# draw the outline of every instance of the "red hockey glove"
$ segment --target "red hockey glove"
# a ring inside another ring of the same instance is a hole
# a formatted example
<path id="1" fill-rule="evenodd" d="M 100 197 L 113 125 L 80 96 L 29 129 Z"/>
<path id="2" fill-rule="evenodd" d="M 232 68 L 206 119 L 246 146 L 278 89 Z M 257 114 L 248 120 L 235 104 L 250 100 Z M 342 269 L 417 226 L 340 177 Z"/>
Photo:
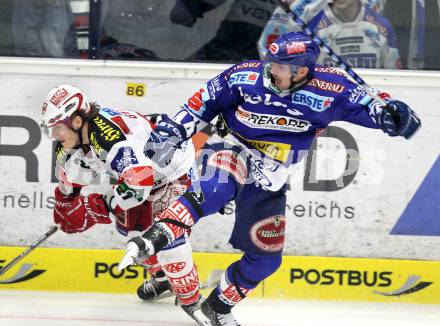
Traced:
<path id="1" fill-rule="evenodd" d="M 114 211 L 116 218 L 116 223 L 115 225 L 118 232 L 127 237 L 129 231 L 143 231 L 147 229 L 153 223 L 152 212 L 151 202 L 145 201 L 139 205 L 125 211 L 121 210 L 118 206 Z"/>
<path id="2" fill-rule="evenodd" d="M 67 196 L 61 193 L 58 187 L 55 190 L 55 199 L 56 199 L 53 217 L 55 222 L 61 230 L 67 233 L 73 233 L 82 232 L 90 228 L 96 224 L 111 224 L 107 207 L 101 194 L 91 194 L 87 196 Z"/>

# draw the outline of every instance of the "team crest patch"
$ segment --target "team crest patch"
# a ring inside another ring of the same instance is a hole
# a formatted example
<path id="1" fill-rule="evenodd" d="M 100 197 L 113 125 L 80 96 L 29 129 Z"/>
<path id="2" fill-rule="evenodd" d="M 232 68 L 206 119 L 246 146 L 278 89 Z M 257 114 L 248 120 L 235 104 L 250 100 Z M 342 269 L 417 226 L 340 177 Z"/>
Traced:
<path id="1" fill-rule="evenodd" d="M 117 171 L 118 173 L 122 173 L 125 169 L 133 165 L 135 165 L 139 163 L 139 162 L 132 148 L 130 147 L 122 147 L 121 149 L 120 147 L 114 158 L 111 162 L 110 165 L 113 171 Z"/>
<path id="2" fill-rule="evenodd" d="M 277 252 L 282 250 L 284 244 L 285 232 L 285 216 L 281 215 L 275 215 L 262 220 L 256 223 L 251 227 L 250 232 L 250 237 L 252 242 L 259 248 L 264 251 L 271 252 Z"/>

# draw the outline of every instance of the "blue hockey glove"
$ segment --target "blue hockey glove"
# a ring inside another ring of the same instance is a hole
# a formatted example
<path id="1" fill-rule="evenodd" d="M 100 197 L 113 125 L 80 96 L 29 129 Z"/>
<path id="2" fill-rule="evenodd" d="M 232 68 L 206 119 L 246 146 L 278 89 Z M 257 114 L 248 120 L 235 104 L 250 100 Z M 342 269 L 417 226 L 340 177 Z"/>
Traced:
<path id="1" fill-rule="evenodd" d="M 421 121 L 414 111 L 405 103 L 397 100 L 388 100 L 387 105 L 381 112 L 378 119 L 379 125 L 384 132 L 393 137 L 396 136 L 402 136 L 406 139 L 410 139 L 421 126 Z"/>
<path id="2" fill-rule="evenodd" d="M 161 167 L 165 167 L 170 163 L 175 151 L 186 139 L 186 131 L 184 127 L 170 119 L 167 115 L 162 115 L 160 121 L 152 131 L 150 137 L 144 147 L 144 154 Z"/>

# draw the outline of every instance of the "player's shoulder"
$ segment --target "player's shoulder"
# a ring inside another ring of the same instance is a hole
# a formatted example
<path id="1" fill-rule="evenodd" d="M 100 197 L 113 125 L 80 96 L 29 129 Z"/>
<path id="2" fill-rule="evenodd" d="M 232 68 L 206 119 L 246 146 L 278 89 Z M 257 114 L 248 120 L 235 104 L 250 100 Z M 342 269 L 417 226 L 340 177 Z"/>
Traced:
<path id="1" fill-rule="evenodd" d="M 315 30 L 315 31 L 324 29 L 334 24 L 332 18 L 333 14 L 328 5 L 325 6 L 317 12 L 317 9 L 307 24 L 310 29 Z"/>
<path id="2" fill-rule="evenodd" d="M 391 24 L 387 18 L 381 15 L 372 9 L 368 6 L 364 5 L 364 15 L 363 20 L 368 22 L 376 26 L 377 26 L 379 33 L 386 37 L 388 37 L 392 32 L 393 34 L 393 29 Z"/>
<path id="3" fill-rule="evenodd" d="M 304 87 L 309 90 L 316 93 L 322 93 L 326 95 L 332 96 L 336 96 L 341 95 L 355 87 L 353 82 L 348 79 L 346 74 L 341 70 L 336 68 L 318 65 L 314 69 L 308 82 Z"/>
<path id="4" fill-rule="evenodd" d="M 321 65 L 316 65 L 314 69 L 313 73 L 315 76 L 319 76 L 323 78 L 338 79 L 344 79 L 347 75 L 344 70 L 343 70 L 339 68 Z"/>
<path id="5" fill-rule="evenodd" d="M 149 129 L 153 127 L 153 123 L 144 115 L 134 111 L 130 110 L 123 109 L 101 108 L 99 111 L 96 121 L 99 123 L 101 119 L 107 121 L 115 127 L 115 134 L 119 134 L 130 135 L 136 133 L 137 130 Z"/>
<path id="6" fill-rule="evenodd" d="M 257 71 L 262 69 L 263 65 L 263 61 L 261 60 L 249 60 L 233 65 L 230 69 L 229 67 L 229 71 L 241 71 L 248 70 Z"/>
<path id="7" fill-rule="evenodd" d="M 126 133 L 131 132 L 124 120 L 120 115 L 117 110 L 114 110 L 106 108 L 101 108 L 97 114 L 91 118 L 89 122 L 88 135 L 90 144 L 98 155 L 101 155 L 104 151 L 108 153 L 116 143 L 126 140 Z"/>
<path id="8" fill-rule="evenodd" d="M 244 85 L 255 85 L 262 74 L 263 68 L 263 61 L 259 60 L 248 60 L 250 61 L 245 61 L 235 65 L 228 69 L 224 73 L 224 77 L 230 87 L 237 84 Z"/>

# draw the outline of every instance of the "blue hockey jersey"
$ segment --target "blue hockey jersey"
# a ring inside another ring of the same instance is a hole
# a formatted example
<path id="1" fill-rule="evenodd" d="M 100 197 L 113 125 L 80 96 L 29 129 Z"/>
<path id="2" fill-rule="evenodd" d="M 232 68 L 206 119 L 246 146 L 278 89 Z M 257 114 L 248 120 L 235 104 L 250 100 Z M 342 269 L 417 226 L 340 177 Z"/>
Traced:
<path id="1" fill-rule="evenodd" d="M 270 86 L 270 76 L 265 76 L 262 61 L 247 61 L 230 68 L 204 84 L 188 101 L 174 118 L 175 122 L 183 123 L 189 135 L 199 131 L 209 122 L 221 114 L 232 136 L 241 146 L 260 152 L 266 160 L 270 158 L 274 164 L 286 167 L 297 162 L 310 147 L 315 137 L 333 121 L 345 121 L 370 128 L 378 128 L 376 121 L 380 109 L 378 105 L 372 105 L 371 97 L 358 85 L 348 79 L 344 73 L 334 68 L 322 66 L 316 66 L 309 79 L 305 84 L 292 93 L 288 91 L 280 92 Z"/>

